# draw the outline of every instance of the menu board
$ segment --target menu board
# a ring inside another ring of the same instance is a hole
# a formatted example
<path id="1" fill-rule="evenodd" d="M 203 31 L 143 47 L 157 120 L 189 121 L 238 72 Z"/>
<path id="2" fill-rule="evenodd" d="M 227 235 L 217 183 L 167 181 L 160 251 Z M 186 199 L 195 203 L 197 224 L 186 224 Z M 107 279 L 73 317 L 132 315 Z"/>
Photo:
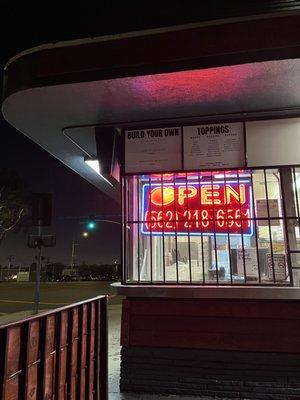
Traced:
<path id="1" fill-rule="evenodd" d="M 243 123 L 239 122 L 237 123 L 226 123 L 205 125 L 187 126 L 183 128 L 184 158 L 184 170 L 204 169 L 235 168 L 245 166 L 246 162 L 245 157 L 244 138 Z"/>
<path id="2" fill-rule="evenodd" d="M 131 130 L 125 131 L 125 173 L 157 172 L 172 171 L 182 169 L 181 137 L 181 127 L 164 127 L 162 128 L 150 128 Z"/>

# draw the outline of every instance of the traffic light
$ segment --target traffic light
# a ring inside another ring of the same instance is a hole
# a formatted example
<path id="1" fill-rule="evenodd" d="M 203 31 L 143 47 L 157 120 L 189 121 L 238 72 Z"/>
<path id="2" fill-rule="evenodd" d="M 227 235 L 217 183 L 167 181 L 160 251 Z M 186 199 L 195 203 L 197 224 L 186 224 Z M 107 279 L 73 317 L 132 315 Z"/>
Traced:
<path id="1" fill-rule="evenodd" d="M 87 221 L 86 226 L 86 228 L 91 231 L 91 230 L 95 230 L 96 226 L 96 221 L 92 218 L 91 218 Z"/>

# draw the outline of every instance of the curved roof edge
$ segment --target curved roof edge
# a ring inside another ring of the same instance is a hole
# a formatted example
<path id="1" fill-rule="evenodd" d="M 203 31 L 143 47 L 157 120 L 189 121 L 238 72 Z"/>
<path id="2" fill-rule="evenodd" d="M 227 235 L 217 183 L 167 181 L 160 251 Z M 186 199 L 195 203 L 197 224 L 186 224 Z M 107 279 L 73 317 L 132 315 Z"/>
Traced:
<path id="1" fill-rule="evenodd" d="M 280 110 L 291 109 L 299 111 L 298 83 L 300 51 L 300 11 L 287 15 L 264 15 L 259 18 L 251 18 L 203 24 L 197 24 L 153 30 L 126 34 L 107 39 L 77 41 L 68 46 L 65 42 L 31 52 L 17 58 L 7 66 L 4 76 L 4 98 L 1 109 L 6 120 L 88 181 L 113 198 L 119 197 L 118 190 L 107 185 L 85 164 L 83 152 L 62 134 L 67 126 L 79 127 L 109 124 L 117 129 L 122 121 L 153 121 L 187 117 L 234 113 L 241 114 L 248 111 Z M 239 66 L 240 74 L 236 74 L 233 66 Z M 81 134 L 86 141 L 86 131 Z M 281 65 L 283 58 L 288 61 Z"/>
<path id="2" fill-rule="evenodd" d="M 143 36 L 154 35 L 169 32 L 173 32 L 192 29 L 207 26 L 220 25 L 230 23 L 262 19 L 266 19 L 270 17 L 281 17 L 294 15 L 298 12 L 300 15 L 300 11 L 284 11 L 254 15 L 234 17 L 231 18 L 217 19 L 195 23 L 182 24 L 178 25 L 140 30 L 125 32 L 126 33 L 113 34 L 77 39 L 73 39 L 64 41 L 49 43 L 45 43 L 22 51 L 9 59 L 4 66 L 4 70 L 13 62 L 22 57 L 39 51 L 57 48 L 75 46 L 84 44 L 88 44 L 114 40 L 131 38 Z"/>
<path id="3" fill-rule="evenodd" d="M 290 58 L 298 58 L 300 53 L 300 12 L 296 12 L 291 15 L 271 15 L 260 18 L 252 18 L 227 21 L 220 24 L 196 24 L 150 31 L 145 35 L 140 32 L 129 34 L 120 35 L 109 40 L 90 40 L 77 44 L 47 47 L 25 54 L 21 57 L 17 58 L 6 67 L 4 78 L 3 100 L 11 94 L 26 89 L 72 83 L 87 82 L 145 75 L 224 66 Z"/>

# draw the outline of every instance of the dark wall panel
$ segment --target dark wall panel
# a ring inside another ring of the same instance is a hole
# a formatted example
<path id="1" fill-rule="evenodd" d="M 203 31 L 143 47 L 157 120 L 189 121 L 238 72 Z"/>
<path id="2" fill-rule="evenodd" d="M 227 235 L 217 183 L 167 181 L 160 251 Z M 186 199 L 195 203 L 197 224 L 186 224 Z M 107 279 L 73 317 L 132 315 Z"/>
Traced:
<path id="1" fill-rule="evenodd" d="M 284 301 L 212 300 L 193 299 L 189 300 L 163 299 L 156 300 L 152 299 L 125 299 L 123 305 L 121 344 L 125 346 L 166 347 L 199 349 L 267 352 L 285 352 L 300 353 L 300 303 Z"/>
<path id="2" fill-rule="evenodd" d="M 190 394 L 195 395 L 199 398 L 204 396 L 224 398 L 286 400 L 300 400 L 300 356 L 289 354 L 244 352 L 162 348 L 154 347 L 123 347 L 122 351 L 121 374 L 121 391 L 130 391 L 186 395 Z"/>

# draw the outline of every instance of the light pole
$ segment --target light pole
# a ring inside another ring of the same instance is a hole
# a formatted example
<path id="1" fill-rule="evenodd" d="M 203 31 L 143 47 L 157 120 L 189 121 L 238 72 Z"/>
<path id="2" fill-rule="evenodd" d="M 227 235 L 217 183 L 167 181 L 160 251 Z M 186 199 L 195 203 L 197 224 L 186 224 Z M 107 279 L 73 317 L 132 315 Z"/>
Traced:
<path id="1" fill-rule="evenodd" d="M 76 252 L 76 246 L 80 245 L 78 244 L 80 243 L 76 243 L 75 238 L 73 237 L 71 249 L 71 267 L 72 269 L 75 268 Z M 87 232 L 83 232 L 81 236 L 85 238 L 88 237 L 88 233 Z"/>
<path id="2" fill-rule="evenodd" d="M 79 245 L 78 244 L 77 242 L 76 244 L 74 237 L 72 241 L 71 254 L 71 268 L 75 268 L 75 246 Z"/>
<path id="3" fill-rule="evenodd" d="M 8 262 L 7 276 L 7 280 L 9 280 L 11 265 L 12 267 L 12 262 L 14 259 L 15 258 L 14 255 L 10 255 L 8 258 L 9 264 Z"/>
<path id="4" fill-rule="evenodd" d="M 39 251 L 38 256 L 38 262 L 36 266 L 36 279 L 35 283 L 34 302 L 34 314 L 38 314 L 39 309 L 40 295 L 40 280 L 42 261 L 42 242 L 41 238 L 42 232 L 42 222 L 40 218 L 38 221 L 38 238 L 39 236 L 38 243 L 38 247 Z"/>

